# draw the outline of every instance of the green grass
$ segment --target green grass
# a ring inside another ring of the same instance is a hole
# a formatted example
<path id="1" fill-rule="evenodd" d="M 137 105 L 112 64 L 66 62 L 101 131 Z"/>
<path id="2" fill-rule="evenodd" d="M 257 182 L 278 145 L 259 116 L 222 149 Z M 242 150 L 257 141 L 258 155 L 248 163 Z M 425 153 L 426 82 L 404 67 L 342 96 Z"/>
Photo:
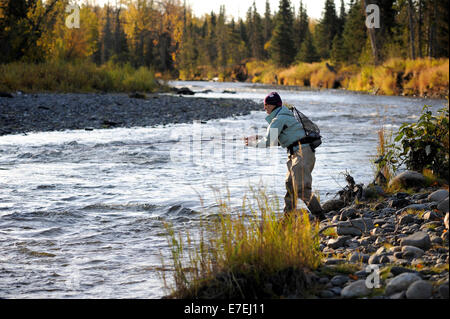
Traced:
<path id="1" fill-rule="evenodd" d="M 144 92 L 153 92 L 161 88 L 155 79 L 154 72 L 144 67 L 135 69 L 128 65 L 121 66 L 112 64 L 107 64 L 102 66 L 98 66 L 93 63 L 87 62 L 76 62 L 72 63 L 62 62 L 48 62 L 37 64 L 31 64 L 19 62 L 7 64 L 0 64 L 0 73 L 3 75 L 0 78 L 0 91 L 15 92 L 13 91 L 34 92 L 131 92 L 137 91 Z"/>
<path id="2" fill-rule="evenodd" d="M 201 222 L 199 235 L 194 239 L 189 233 L 176 234 L 171 226 L 167 224 L 169 244 L 172 252 L 173 278 L 174 286 L 169 288 L 172 298 L 275 298 L 284 296 L 287 292 L 305 296 L 309 287 L 305 284 L 307 273 L 320 265 L 321 255 L 319 247 L 318 224 L 311 224 L 305 210 L 287 218 L 280 218 L 278 200 L 269 198 L 264 189 L 253 191 L 253 204 L 245 197 L 242 207 L 239 212 L 234 212 L 228 201 L 218 199 L 219 215 L 218 219 Z"/>

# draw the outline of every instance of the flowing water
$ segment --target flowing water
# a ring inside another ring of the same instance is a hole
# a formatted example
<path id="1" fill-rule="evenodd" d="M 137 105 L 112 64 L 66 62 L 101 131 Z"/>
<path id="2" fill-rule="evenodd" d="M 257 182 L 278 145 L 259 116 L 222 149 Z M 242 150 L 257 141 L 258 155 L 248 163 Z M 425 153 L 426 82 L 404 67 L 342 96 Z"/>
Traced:
<path id="1" fill-rule="evenodd" d="M 239 206 L 252 185 L 264 185 L 281 199 L 284 194 L 286 152 L 281 148 L 259 149 L 243 147 L 242 137 L 266 131 L 265 113 L 261 110 L 245 116 L 185 124 L 138 128 L 120 128 L 104 130 L 51 132 L 0 136 L 0 298 L 161 298 L 165 293 L 159 271 L 163 255 L 168 263 L 169 254 L 164 222 L 171 222 L 178 231 L 188 229 L 193 233 L 200 217 L 217 212 L 216 191 L 229 192 L 232 205 Z M 360 183 L 369 183 L 373 178 L 373 168 L 370 161 L 377 151 L 377 132 L 380 128 L 395 129 L 404 122 L 416 121 L 424 104 L 431 105 L 435 111 L 446 101 L 394 97 L 372 96 L 341 91 L 300 91 L 284 89 L 278 91 L 285 102 L 296 106 L 317 123 L 322 130 L 323 144 L 317 149 L 312 188 L 320 194 L 321 200 L 331 199 L 345 183 L 342 173 L 347 171 Z M 271 87 L 240 83 L 172 82 L 177 87 L 187 86 L 196 91 L 211 91 L 195 95 L 207 98 L 231 97 L 254 99 L 260 103 Z"/>

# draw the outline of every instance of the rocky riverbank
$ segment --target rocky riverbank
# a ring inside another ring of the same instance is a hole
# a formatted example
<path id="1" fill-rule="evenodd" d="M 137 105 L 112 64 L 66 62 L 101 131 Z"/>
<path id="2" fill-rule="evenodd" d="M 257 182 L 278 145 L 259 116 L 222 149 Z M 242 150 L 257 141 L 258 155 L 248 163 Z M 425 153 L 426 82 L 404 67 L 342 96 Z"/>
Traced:
<path id="1" fill-rule="evenodd" d="M 195 120 L 206 121 L 212 119 L 248 114 L 251 110 L 261 110 L 262 106 L 250 100 L 234 99 L 210 99 L 161 94 L 146 95 L 142 94 L 75 94 L 71 93 L 67 94 L 43 93 L 41 94 L 19 94 L 0 96 L 0 135 L 23 133 L 34 131 L 48 131 L 84 129 L 89 130 L 102 128 L 152 126 L 173 123 L 187 123 Z"/>
<path id="2" fill-rule="evenodd" d="M 425 178 L 421 174 L 413 172 L 405 172 L 396 177 L 391 183 L 398 183 L 410 191 L 400 191 L 394 194 L 385 194 L 380 187 L 365 188 L 358 199 L 350 205 L 344 205 L 345 198 L 329 201 L 323 204 L 328 220 L 320 222 L 321 234 L 320 248 L 325 257 L 323 265 L 312 275 L 318 285 L 317 298 L 357 298 L 361 297 L 391 299 L 449 299 L 449 242 L 448 238 L 449 220 L 449 193 L 448 188 L 425 187 Z M 415 191 L 411 191 L 411 187 L 415 187 Z"/>

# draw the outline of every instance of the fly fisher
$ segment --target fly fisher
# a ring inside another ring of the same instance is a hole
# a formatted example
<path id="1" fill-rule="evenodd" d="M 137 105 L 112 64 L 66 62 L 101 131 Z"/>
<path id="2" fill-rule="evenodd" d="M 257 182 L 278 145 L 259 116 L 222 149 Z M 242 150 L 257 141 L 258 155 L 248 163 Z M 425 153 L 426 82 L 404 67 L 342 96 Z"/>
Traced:
<path id="1" fill-rule="evenodd" d="M 298 197 L 302 199 L 311 213 L 320 220 L 326 219 L 319 201 L 312 192 L 312 172 L 316 161 L 315 154 L 315 148 L 321 143 L 320 132 L 315 124 L 295 108 L 291 111 L 288 107 L 284 106 L 280 96 L 277 92 L 271 92 L 264 100 L 264 108 L 267 114 L 266 120 L 269 124 L 265 137 L 253 136 L 243 138 L 246 146 L 252 146 L 260 148 L 279 146 L 287 149 L 288 155 L 287 166 L 288 170 L 285 181 L 286 191 L 284 199 L 284 213 L 286 216 L 297 210 Z"/>

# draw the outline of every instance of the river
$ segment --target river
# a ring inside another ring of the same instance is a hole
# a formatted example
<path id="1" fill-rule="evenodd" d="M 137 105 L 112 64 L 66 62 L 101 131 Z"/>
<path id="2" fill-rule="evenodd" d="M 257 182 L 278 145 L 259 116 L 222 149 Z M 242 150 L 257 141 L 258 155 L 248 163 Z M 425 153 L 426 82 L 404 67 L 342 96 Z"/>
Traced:
<path id="1" fill-rule="evenodd" d="M 284 180 L 286 172 L 286 152 L 279 148 L 265 149 L 245 148 L 241 137 L 265 131 L 267 125 L 262 107 L 262 99 L 272 90 L 270 86 L 240 83 L 190 82 L 171 82 L 176 87 L 188 87 L 197 92 L 196 97 L 214 98 L 227 97 L 253 99 L 261 103 L 261 110 L 244 116 L 199 122 L 151 127 L 120 128 L 90 131 L 72 130 L 0 136 L 0 298 L 159 298 L 166 294 L 158 271 L 161 267 L 161 256 L 169 258 L 168 247 L 164 222 L 171 222 L 178 231 L 189 229 L 194 233 L 200 217 L 216 213 L 217 205 L 214 189 L 229 192 L 232 205 L 239 207 L 252 185 L 263 185 L 281 199 L 284 195 Z M 313 91 L 284 88 L 278 90 L 284 102 L 295 105 L 320 126 L 324 143 L 316 151 L 316 166 L 313 173 L 313 190 L 319 194 L 322 202 L 332 198 L 345 183 L 342 173 L 349 172 L 357 182 L 367 184 L 373 179 L 374 170 L 370 161 L 376 153 L 378 130 L 382 127 L 393 131 L 403 123 L 417 120 L 425 103 L 435 110 L 443 106 L 446 101 L 400 97 L 375 96 L 335 90 Z"/>

